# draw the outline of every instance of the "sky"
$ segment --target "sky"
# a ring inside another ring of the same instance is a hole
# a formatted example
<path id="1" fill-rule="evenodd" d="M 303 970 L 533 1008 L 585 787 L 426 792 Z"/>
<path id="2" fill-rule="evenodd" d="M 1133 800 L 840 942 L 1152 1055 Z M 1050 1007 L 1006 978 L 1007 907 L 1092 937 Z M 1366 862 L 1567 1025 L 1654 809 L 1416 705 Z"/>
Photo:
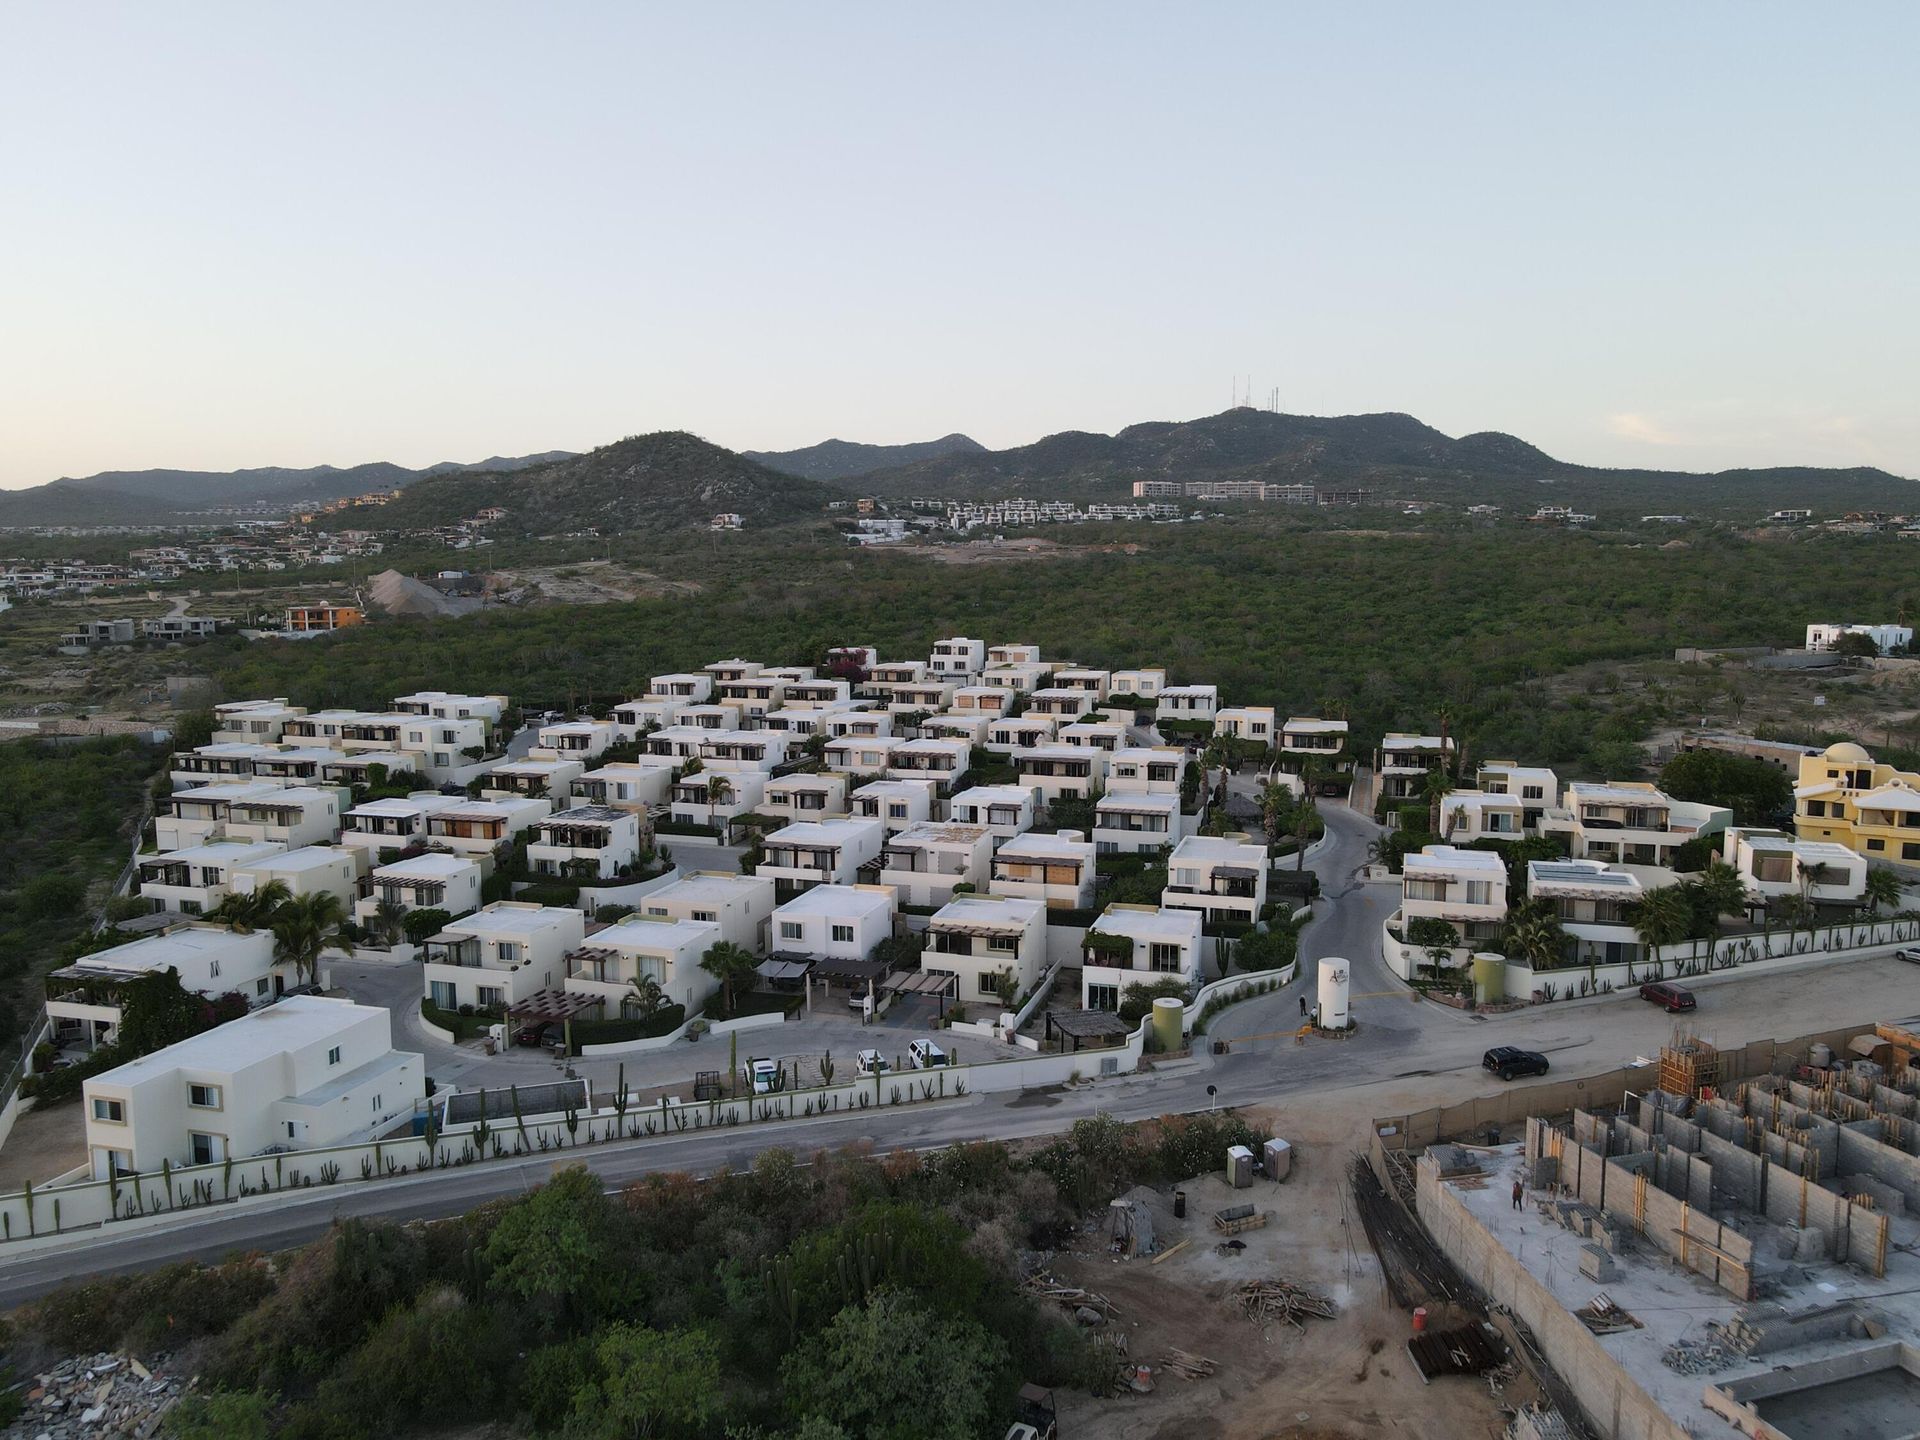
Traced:
<path id="1" fill-rule="evenodd" d="M 688 429 L 731 448 L 788 449 L 830 437 L 894 444 L 961 430 L 992 446 L 1224 410 L 1240 392 L 1303 414 L 1407 411 L 1451 434 L 1505 430 L 1579 463 L 1687 469 L 1776 464 L 1872 464 L 1920 477 L 1918 129 L 1920 6 L 1745 5 L 837 4 L 91 4 L 0 2 L 0 488 L 109 469 L 430 462 L 593 446 L 654 429 Z"/>

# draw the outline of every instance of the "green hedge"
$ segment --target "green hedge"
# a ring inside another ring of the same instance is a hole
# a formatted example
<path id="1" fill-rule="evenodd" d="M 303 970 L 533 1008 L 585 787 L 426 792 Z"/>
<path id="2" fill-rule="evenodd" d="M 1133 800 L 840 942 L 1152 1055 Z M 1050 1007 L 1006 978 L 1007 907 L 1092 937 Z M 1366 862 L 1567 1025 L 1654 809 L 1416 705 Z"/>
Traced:
<path id="1" fill-rule="evenodd" d="M 652 827 L 656 834 L 702 836 L 718 839 L 721 831 L 715 826 L 669 819 L 655 821 Z"/>
<path id="2" fill-rule="evenodd" d="M 516 892 L 513 898 L 519 901 L 557 907 L 573 907 L 577 905 L 581 888 L 578 884 L 557 880 L 548 880 L 527 885 Z"/>
<path id="3" fill-rule="evenodd" d="M 678 1029 L 686 1020 L 685 1008 L 677 1003 L 663 1006 L 648 1018 L 596 1020 L 576 1019 L 570 1024 L 575 1055 L 583 1046 L 606 1044 L 665 1036 Z"/>
<path id="4" fill-rule="evenodd" d="M 763 992 L 756 992 L 737 996 L 735 1006 L 730 1014 L 723 1007 L 723 992 L 716 991 L 707 1001 L 702 1014 L 709 1020 L 739 1019 L 746 1016 L 775 1013 L 792 1014 L 803 1005 L 803 996 Z"/>
<path id="5" fill-rule="evenodd" d="M 502 1017 L 483 1014 L 462 1015 L 456 1011 L 444 1010 L 432 1004 L 428 998 L 421 997 L 420 1012 L 423 1020 L 448 1031 L 454 1035 L 456 1042 L 483 1036 L 491 1024 L 502 1023 Z"/>

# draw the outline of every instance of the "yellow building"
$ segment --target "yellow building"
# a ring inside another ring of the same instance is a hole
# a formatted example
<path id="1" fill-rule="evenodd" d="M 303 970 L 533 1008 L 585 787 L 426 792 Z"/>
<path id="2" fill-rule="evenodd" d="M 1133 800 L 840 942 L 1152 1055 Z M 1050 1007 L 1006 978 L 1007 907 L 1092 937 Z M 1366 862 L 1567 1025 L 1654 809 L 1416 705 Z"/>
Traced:
<path id="1" fill-rule="evenodd" d="M 1795 830 L 1800 839 L 1834 841 L 1868 857 L 1894 863 L 1920 864 L 1920 774 L 1899 771 L 1889 764 L 1876 763 L 1861 745 L 1842 741 L 1802 759 L 1795 794 Z"/>

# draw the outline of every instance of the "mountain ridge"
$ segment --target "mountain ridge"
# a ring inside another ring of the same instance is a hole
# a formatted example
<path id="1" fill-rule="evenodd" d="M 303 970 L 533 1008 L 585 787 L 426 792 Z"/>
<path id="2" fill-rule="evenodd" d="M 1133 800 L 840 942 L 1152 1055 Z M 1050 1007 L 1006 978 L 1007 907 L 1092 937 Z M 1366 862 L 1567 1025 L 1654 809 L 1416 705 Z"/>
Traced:
<path id="1" fill-rule="evenodd" d="M 875 471 L 951 454 L 987 453 L 987 448 L 963 433 L 953 432 L 932 441 L 890 445 L 876 445 L 833 438 L 805 448 L 781 452 L 739 451 L 746 458 L 781 473 L 822 481 L 853 479 Z"/>

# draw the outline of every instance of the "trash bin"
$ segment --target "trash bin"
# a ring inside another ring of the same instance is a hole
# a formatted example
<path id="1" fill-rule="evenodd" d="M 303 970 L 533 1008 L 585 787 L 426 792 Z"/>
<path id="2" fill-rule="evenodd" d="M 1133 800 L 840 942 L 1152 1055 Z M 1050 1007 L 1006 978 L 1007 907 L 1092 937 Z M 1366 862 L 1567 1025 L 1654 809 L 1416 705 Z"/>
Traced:
<path id="1" fill-rule="evenodd" d="M 1173 1193 L 1173 1214 L 1176 1219 L 1184 1219 L 1186 1215 L 1186 1196 L 1184 1190 L 1176 1189 Z"/>

